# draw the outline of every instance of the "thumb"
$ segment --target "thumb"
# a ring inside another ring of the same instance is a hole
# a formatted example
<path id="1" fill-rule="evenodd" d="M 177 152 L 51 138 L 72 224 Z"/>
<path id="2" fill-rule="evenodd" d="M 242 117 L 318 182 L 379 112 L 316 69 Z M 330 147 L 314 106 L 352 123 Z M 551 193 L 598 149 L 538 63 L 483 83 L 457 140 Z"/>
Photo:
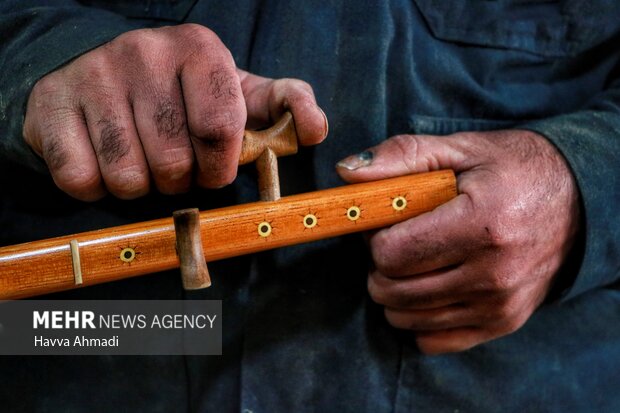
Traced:
<path id="1" fill-rule="evenodd" d="M 426 172 L 443 169 L 452 169 L 457 173 L 470 167 L 466 154 L 455 136 L 403 135 L 398 135 L 387 140 L 378 145 L 358 154 L 350 156 L 337 163 L 336 168 L 338 173 L 345 181 L 353 183 L 377 180 L 409 174 Z"/>
<path id="2" fill-rule="evenodd" d="M 280 118 L 285 111 L 290 111 L 293 116 L 300 145 L 316 145 L 325 139 L 328 133 L 328 124 L 326 115 L 318 105 L 312 87 L 307 83 L 298 79 L 272 79 L 263 77 L 238 69 L 237 72 L 239 76 L 248 114 L 248 127 L 253 128 L 269 126 Z"/>

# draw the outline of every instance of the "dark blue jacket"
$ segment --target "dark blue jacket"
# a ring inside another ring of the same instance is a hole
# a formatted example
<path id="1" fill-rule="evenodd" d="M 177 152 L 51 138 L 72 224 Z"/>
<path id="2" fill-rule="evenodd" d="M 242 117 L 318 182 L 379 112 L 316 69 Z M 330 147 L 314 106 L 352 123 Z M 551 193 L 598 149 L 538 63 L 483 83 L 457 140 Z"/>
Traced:
<path id="1" fill-rule="evenodd" d="M 58 191 L 21 138 L 25 102 L 35 81 L 68 61 L 130 29 L 196 21 L 216 31 L 231 50 L 239 67 L 269 77 L 298 77 L 311 83 L 331 123 L 327 142 L 281 162 L 283 194 L 298 193 L 342 184 L 332 168 L 336 161 L 397 133 L 446 134 L 458 131 L 521 127 L 540 132 L 556 145 L 570 163 L 581 192 L 585 217 L 582 240 L 560 276 L 561 286 L 518 332 L 462 353 L 432 357 L 419 354 L 409 333 L 390 328 L 365 291 L 368 255 L 359 236 L 350 236 L 211 264 L 215 287 L 203 292 L 183 293 L 177 274 L 161 274 L 60 294 L 53 298 L 211 298 L 224 300 L 224 355 L 220 357 L 7 357 L 0 359 L 0 410 L 15 412 L 133 411 L 354 412 L 479 412 L 496 411 L 605 412 L 620 411 L 620 216 L 620 3 L 613 0 L 522 1 L 448 0 L 337 1 L 111 0 L 18 0 L 0 2 L 0 175 L 3 191 L 0 207 L 0 245 L 171 215 L 173 210 L 197 205 L 202 209 L 256 200 L 251 170 L 242 168 L 235 184 L 219 192 L 199 191 L 179 197 L 150 196 L 130 203 L 108 199 L 90 205 L 74 201 Z"/>

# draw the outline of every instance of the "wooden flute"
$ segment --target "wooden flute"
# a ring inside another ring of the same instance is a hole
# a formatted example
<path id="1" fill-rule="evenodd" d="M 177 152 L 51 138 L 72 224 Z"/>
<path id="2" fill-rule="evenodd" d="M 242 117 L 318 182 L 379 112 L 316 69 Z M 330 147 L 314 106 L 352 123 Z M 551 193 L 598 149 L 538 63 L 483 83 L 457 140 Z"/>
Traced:
<path id="1" fill-rule="evenodd" d="M 457 196 L 456 179 L 452 171 L 446 170 L 357 184 L 280 198 L 277 171 L 277 157 L 297 152 L 297 138 L 292 117 L 288 112 L 278 123 L 268 130 L 257 132 L 246 131 L 240 164 L 256 161 L 259 174 L 259 187 L 262 201 L 201 212 L 197 210 L 175 211 L 174 217 L 87 232 L 0 248 L 0 299 L 19 299 L 176 268 L 180 268 L 184 287 L 188 289 L 202 288 L 210 285 L 206 262 L 392 225 L 431 210 Z"/>
<path id="2" fill-rule="evenodd" d="M 263 201 L 202 212 L 199 216 L 200 235 L 204 257 L 207 262 L 330 237 L 388 226 L 431 210 L 456 196 L 455 178 L 452 171 L 439 171 L 422 174 L 405 176 L 379 181 L 352 185 L 285 197 L 277 201 Z M 0 248 L 0 299 L 17 299 L 176 268 L 180 267 L 174 223 L 172 217 Z M 81 280 L 75 276 L 79 271 Z"/>

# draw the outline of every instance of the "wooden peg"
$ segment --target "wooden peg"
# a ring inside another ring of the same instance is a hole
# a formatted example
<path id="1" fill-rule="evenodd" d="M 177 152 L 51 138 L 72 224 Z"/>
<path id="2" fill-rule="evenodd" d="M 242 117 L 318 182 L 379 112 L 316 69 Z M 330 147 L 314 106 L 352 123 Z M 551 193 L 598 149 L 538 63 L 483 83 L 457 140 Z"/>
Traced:
<path id="1" fill-rule="evenodd" d="M 192 290 L 205 288 L 211 286 L 211 281 L 204 255 L 200 231 L 199 212 L 198 208 L 192 208 L 173 212 L 173 216 L 176 238 L 176 248 L 180 263 L 180 269 L 182 278 L 183 286 L 186 290 Z"/>
<path id="2" fill-rule="evenodd" d="M 275 153 L 271 148 L 266 148 L 256 161 L 256 165 L 258 172 L 258 183 L 260 199 L 264 201 L 275 201 L 280 199 L 280 186 L 279 181 L 277 157 Z"/>
<path id="3" fill-rule="evenodd" d="M 291 112 L 286 112 L 282 117 L 275 125 L 268 129 L 260 131 L 245 131 L 242 149 L 239 164 L 241 165 L 256 161 L 259 183 L 259 189 L 261 200 L 268 201 L 274 201 L 280 199 L 280 190 L 277 161 L 277 157 L 290 155 L 297 153 L 298 147 L 296 130 Z"/>

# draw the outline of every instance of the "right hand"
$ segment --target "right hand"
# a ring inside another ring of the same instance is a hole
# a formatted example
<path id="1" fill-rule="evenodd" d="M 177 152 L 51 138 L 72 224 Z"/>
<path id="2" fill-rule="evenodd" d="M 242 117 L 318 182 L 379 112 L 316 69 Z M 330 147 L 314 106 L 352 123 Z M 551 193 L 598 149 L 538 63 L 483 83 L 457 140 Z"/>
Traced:
<path id="1" fill-rule="evenodd" d="M 206 28 L 195 24 L 186 24 L 178 26 L 130 31 L 80 57 L 39 80 L 29 96 L 23 131 L 24 140 L 46 161 L 56 185 L 71 196 L 86 201 L 98 200 L 108 192 L 122 199 L 135 198 L 149 193 L 151 178 L 160 192 L 170 194 L 188 191 L 194 179 L 201 187 L 216 188 L 231 183 L 236 175 L 245 124 L 251 127 L 267 126 L 288 109 L 293 113 L 301 145 L 312 145 L 321 142 L 327 134 L 327 119 L 317 104 L 311 87 L 303 81 L 292 79 L 271 80 L 237 69 L 230 53 L 215 34 Z"/>

